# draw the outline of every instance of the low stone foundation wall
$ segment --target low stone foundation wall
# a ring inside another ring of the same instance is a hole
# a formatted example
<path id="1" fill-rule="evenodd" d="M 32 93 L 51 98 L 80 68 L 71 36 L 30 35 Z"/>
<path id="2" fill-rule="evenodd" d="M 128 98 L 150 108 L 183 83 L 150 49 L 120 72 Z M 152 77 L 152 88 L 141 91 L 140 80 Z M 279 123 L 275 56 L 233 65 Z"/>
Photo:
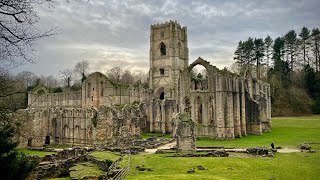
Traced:
<path id="1" fill-rule="evenodd" d="M 87 148 L 69 148 L 52 155 L 46 155 L 46 156 L 42 158 L 35 156 L 31 156 L 30 159 L 35 161 L 39 163 L 35 170 L 31 173 L 27 179 L 28 180 L 35 180 L 47 178 L 52 178 L 68 176 L 69 174 L 69 168 L 71 168 L 75 164 L 83 162 L 87 162 L 89 161 L 96 165 L 102 170 L 108 173 L 109 167 L 106 161 L 100 160 L 94 157 L 87 154 L 88 150 Z M 107 173 L 103 174 L 96 178 L 99 179 L 107 179 Z"/>
<path id="2" fill-rule="evenodd" d="M 249 154 L 258 155 L 270 157 L 272 157 L 274 156 L 274 152 L 273 154 L 274 151 L 276 152 L 276 150 L 272 151 L 274 150 L 271 150 L 271 149 L 256 147 L 258 148 L 249 148 L 245 151 Z"/>

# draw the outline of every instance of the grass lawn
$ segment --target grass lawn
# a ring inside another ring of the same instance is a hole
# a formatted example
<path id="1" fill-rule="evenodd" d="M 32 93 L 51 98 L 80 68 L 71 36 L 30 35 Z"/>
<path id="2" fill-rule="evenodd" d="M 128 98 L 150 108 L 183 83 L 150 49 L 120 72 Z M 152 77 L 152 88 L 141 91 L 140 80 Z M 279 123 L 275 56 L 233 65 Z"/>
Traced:
<path id="1" fill-rule="evenodd" d="M 312 148 L 318 151 L 315 153 L 276 153 L 274 158 L 258 157 L 199 157 L 195 158 L 175 157 L 166 157 L 162 154 L 140 154 L 132 156 L 131 161 L 131 167 L 129 175 L 125 179 L 319 179 L 320 175 L 320 144 L 311 144 Z M 197 146 L 214 146 L 237 147 L 246 147 L 265 146 L 269 147 L 271 142 L 275 141 L 276 146 L 296 148 L 298 144 L 305 142 L 320 142 L 320 116 L 309 116 L 311 117 L 273 118 L 273 128 L 271 133 L 265 133 L 261 136 L 249 136 L 234 140 L 226 141 L 220 141 L 204 139 L 197 142 Z M 153 171 L 139 172 L 135 167 L 143 165 Z M 200 171 L 196 167 L 200 165 L 209 169 Z M 186 173 L 190 168 L 195 168 L 196 173 Z"/>
<path id="2" fill-rule="evenodd" d="M 319 152 L 315 153 L 293 153 L 283 154 L 277 153 L 274 158 L 266 158 L 262 157 L 248 158 L 227 157 L 223 158 L 211 157 L 186 158 L 176 157 L 164 157 L 164 155 L 149 154 L 147 155 L 137 155 L 132 157 L 131 162 L 131 168 L 129 176 L 125 179 L 318 179 L 320 175 L 320 157 Z M 153 170 L 151 171 L 140 172 L 134 167 L 143 165 L 147 168 L 151 168 Z M 209 170 L 197 170 L 197 166 L 201 165 Z M 187 171 L 192 168 L 195 168 L 197 172 L 193 173 L 187 173 Z"/>
<path id="3" fill-rule="evenodd" d="M 109 152 L 101 151 L 103 152 L 95 151 L 89 154 L 95 157 L 100 160 L 105 160 L 109 159 L 110 160 L 115 161 L 121 157 L 118 154 Z"/>
<path id="4" fill-rule="evenodd" d="M 251 135 L 233 140 L 224 140 L 226 141 L 218 140 L 214 140 L 206 138 L 201 138 L 196 142 L 196 146 L 214 146 L 235 147 L 245 148 L 249 147 L 264 146 L 269 148 L 272 141 L 274 141 L 276 146 L 286 147 L 291 148 L 297 148 L 298 145 L 304 142 L 320 142 L 320 116 L 309 116 L 305 117 L 290 117 L 272 118 L 272 132 L 267 132 L 260 136 L 255 135 Z"/>
<path id="5" fill-rule="evenodd" d="M 18 152 L 21 152 L 29 156 L 33 156 L 35 155 L 40 157 L 44 157 L 46 155 L 51 154 L 55 154 L 55 152 L 42 151 L 38 150 L 30 150 L 26 148 L 22 148 L 24 149 L 17 149 Z"/>
<path id="6" fill-rule="evenodd" d="M 99 169 L 98 166 L 95 165 L 91 163 L 87 162 L 86 163 L 82 163 L 76 164 L 76 166 L 70 168 L 70 175 L 71 177 L 75 177 L 79 179 L 90 176 L 95 177 L 99 176 L 100 175 L 105 173 L 105 172 Z"/>

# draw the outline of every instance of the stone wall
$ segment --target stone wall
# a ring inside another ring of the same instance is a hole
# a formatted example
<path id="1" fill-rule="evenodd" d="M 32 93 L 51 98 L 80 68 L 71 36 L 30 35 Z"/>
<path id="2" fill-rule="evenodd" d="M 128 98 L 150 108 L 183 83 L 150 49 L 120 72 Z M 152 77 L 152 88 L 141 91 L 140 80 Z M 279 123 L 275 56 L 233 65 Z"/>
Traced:
<path id="1" fill-rule="evenodd" d="M 187 29 L 176 22 L 171 21 L 161 24 L 152 25 L 150 29 L 150 55 L 149 88 L 144 88 L 139 84 L 123 85 L 112 82 L 106 76 L 99 72 L 91 73 L 82 84 L 82 89 L 76 92 L 67 90 L 62 93 L 50 93 L 46 87 L 40 85 L 31 91 L 28 96 L 28 110 L 30 114 L 29 131 L 25 136 L 30 145 L 41 145 L 46 137 L 52 143 L 113 143 L 119 139 L 120 132 L 127 131 L 129 136 L 139 136 L 140 131 L 168 133 L 172 133 L 173 129 L 172 124 L 173 118 L 179 113 L 187 113 L 195 123 L 195 135 L 205 137 L 220 139 L 231 139 L 249 134 L 260 134 L 266 131 L 271 131 L 271 110 L 270 85 L 252 77 L 250 71 L 243 77 L 220 70 L 200 57 L 188 66 L 188 52 Z M 199 82 L 191 78 L 191 70 L 197 65 L 202 65 L 207 71 L 207 77 Z"/>
<path id="2" fill-rule="evenodd" d="M 121 127 L 126 126 L 128 129 L 130 135 L 139 137 L 141 132 L 140 128 L 145 128 L 146 114 L 143 114 L 143 103 L 139 106 L 127 106 L 120 110 L 103 106 L 98 109 L 94 108 L 36 108 L 25 110 L 28 113 L 23 116 L 28 116 L 28 121 L 26 121 L 23 131 L 23 138 L 20 138 L 21 144 L 25 146 L 44 146 L 46 137 L 49 140 L 50 144 L 55 143 L 81 144 L 104 143 L 110 142 L 113 137 L 118 135 Z"/>

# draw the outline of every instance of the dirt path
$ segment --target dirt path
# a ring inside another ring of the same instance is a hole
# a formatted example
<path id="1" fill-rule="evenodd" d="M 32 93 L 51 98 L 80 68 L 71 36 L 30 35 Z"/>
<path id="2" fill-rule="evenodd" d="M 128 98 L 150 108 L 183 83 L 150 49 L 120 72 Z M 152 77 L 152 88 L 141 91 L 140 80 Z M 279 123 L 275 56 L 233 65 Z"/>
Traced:
<path id="1" fill-rule="evenodd" d="M 277 149 L 277 152 L 282 153 L 288 153 L 301 152 L 301 150 L 297 149 L 293 149 L 285 148 L 283 149 Z"/>
<path id="2" fill-rule="evenodd" d="M 176 141 L 173 141 L 173 142 L 165 144 L 153 149 L 145 149 L 145 152 L 150 154 L 154 153 L 159 149 L 169 149 L 175 146 L 176 145 Z M 277 152 L 282 153 L 290 153 L 301 152 L 301 150 L 297 149 L 283 148 L 285 149 L 277 149 Z M 246 152 L 246 149 L 224 149 L 228 152 Z M 204 150 L 206 149 L 197 148 L 197 150 Z M 208 150 L 207 148 L 206 150 Z"/>
<path id="3" fill-rule="evenodd" d="M 301 152 L 301 150 L 297 149 L 283 148 L 285 149 L 277 149 L 277 152 L 282 153 L 290 153 Z M 246 149 L 225 149 L 226 152 L 233 152 L 237 153 L 242 152 L 240 153 L 246 152 Z M 215 149 L 205 149 L 197 148 L 197 150 L 217 150 Z"/>
<path id="4" fill-rule="evenodd" d="M 159 149 L 169 149 L 175 146 L 176 145 L 176 141 L 173 141 L 173 142 L 165 144 L 153 149 L 145 149 L 145 152 L 150 154 L 154 153 Z"/>

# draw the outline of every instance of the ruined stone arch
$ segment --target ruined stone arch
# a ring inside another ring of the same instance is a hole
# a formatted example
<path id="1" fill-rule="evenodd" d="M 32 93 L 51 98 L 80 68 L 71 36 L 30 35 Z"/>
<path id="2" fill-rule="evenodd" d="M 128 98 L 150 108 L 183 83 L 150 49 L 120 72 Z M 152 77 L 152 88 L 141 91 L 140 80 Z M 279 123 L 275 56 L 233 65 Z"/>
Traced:
<path id="1" fill-rule="evenodd" d="M 159 87 L 155 94 L 157 97 L 155 98 L 162 100 L 166 99 L 165 98 L 165 91 L 164 87 L 160 87 L 160 89 Z"/>
<path id="2" fill-rule="evenodd" d="M 205 67 L 207 71 L 207 73 L 211 73 L 208 71 L 210 64 L 209 62 L 204 60 L 200 57 L 198 59 L 189 65 L 187 69 L 189 72 L 197 65 L 201 65 Z"/>
<path id="3" fill-rule="evenodd" d="M 198 96 L 195 100 L 194 104 L 195 110 L 195 122 L 198 124 L 202 124 L 203 122 L 203 109 L 202 100 L 200 96 Z"/>
<path id="4" fill-rule="evenodd" d="M 160 55 L 163 56 L 167 55 L 167 51 L 166 46 L 162 41 L 159 45 Z"/>
<path id="5" fill-rule="evenodd" d="M 209 79 L 211 71 L 210 73 L 209 69 L 210 63 L 206 61 L 199 57 L 196 61 L 191 64 L 187 69 L 187 73 L 189 78 L 190 78 L 190 90 L 208 90 L 209 88 Z M 195 76 L 192 76 L 192 70 L 195 66 L 199 66 L 198 65 L 202 66 L 206 71 L 206 75 L 201 77 L 200 78 L 199 74 L 195 74 Z"/>

